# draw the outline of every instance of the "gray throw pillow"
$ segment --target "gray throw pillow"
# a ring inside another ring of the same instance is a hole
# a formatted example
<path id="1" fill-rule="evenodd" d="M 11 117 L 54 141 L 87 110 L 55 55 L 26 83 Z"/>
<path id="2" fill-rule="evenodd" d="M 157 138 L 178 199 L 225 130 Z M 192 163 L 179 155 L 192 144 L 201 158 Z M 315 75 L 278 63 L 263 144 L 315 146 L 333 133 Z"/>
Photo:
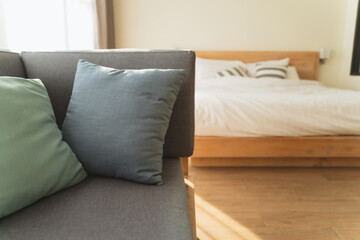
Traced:
<path id="1" fill-rule="evenodd" d="M 91 174 L 121 178 L 143 183 L 162 185 L 162 164 L 163 146 L 174 104 L 185 77 L 185 71 L 181 69 L 168 69 L 120 70 L 101 66 L 87 62 L 83 60 L 79 60 L 75 77 L 73 90 L 62 129 L 64 140 L 68 143 L 82 163 L 86 171 Z"/>

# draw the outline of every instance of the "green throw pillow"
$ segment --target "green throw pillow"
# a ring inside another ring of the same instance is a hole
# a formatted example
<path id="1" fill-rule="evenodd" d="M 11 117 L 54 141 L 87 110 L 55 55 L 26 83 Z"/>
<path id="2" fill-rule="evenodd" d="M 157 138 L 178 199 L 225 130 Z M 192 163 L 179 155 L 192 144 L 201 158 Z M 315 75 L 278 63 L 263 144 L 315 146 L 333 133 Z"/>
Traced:
<path id="1" fill-rule="evenodd" d="M 44 86 L 40 80 L 35 80 L 12 77 L 0 77 L 0 218 L 10 214 L 38 200 L 43 197 L 47 196 L 78 183 L 85 179 L 87 175 L 82 166 L 68 145 L 62 139 L 62 135 L 56 124 L 52 106 L 46 90 Z"/>

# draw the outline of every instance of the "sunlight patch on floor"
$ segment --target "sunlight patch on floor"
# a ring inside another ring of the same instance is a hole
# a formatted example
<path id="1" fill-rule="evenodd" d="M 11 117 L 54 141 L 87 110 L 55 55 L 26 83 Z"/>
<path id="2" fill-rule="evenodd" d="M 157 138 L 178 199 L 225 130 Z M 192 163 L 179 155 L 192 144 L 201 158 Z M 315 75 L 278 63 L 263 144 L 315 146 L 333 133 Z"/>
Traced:
<path id="1" fill-rule="evenodd" d="M 198 237 L 202 240 L 213 240 L 217 239 L 236 240 L 263 240 L 249 229 L 233 219 L 229 216 L 199 196 L 195 194 L 196 213 L 197 229 L 197 233 Z"/>

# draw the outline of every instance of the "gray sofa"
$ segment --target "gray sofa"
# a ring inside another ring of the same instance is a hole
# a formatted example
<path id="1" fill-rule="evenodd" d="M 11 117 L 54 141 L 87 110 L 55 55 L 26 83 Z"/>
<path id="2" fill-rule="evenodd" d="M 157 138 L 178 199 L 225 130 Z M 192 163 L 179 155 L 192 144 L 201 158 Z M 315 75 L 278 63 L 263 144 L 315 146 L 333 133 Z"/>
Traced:
<path id="1" fill-rule="evenodd" d="M 97 64 L 120 69 L 173 68 L 186 70 L 186 79 L 175 104 L 164 146 L 163 186 L 144 185 L 119 179 L 94 176 L 90 176 L 82 183 L 46 198 L 42 199 L 34 204 L 0 220 L 0 239 L 25 239 L 29 240 L 54 239 L 74 240 L 89 239 L 102 239 L 106 240 L 117 239 L 192 239 L 192 231 L 181 163 L 178 157 L 186 157 L 192 155 L 194 136 L 194 70 L 195 54 L 191 51 L 83 51 L 75 52 L 24 52 L 20 54 L 0 51 L 0 76 L 15 76 L 27 78 L 40 78 L 47 88 L 53 107 L 59 128 L 62 126 L 71 94 L 77 62 L 80 58 Z"/>

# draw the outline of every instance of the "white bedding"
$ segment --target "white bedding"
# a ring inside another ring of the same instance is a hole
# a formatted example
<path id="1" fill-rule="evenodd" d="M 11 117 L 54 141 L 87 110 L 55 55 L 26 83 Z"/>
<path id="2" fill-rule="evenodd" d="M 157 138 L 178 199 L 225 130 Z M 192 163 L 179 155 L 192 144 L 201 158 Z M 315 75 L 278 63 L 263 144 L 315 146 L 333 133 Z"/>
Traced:
<path id="1" fill-rule="evenodd" d="M 360 92 L 328 88 L 318 81 L 282 79 L 260 79 L 236 77 L 223 77 L 196 81 L 195 106 L 196 111 L 195 118 L 195 136 L 228 136 L 238 137 L 249 136 L 253 137 L 260 136 L 301 136 L 324 135 L 360 135 Z"/>

